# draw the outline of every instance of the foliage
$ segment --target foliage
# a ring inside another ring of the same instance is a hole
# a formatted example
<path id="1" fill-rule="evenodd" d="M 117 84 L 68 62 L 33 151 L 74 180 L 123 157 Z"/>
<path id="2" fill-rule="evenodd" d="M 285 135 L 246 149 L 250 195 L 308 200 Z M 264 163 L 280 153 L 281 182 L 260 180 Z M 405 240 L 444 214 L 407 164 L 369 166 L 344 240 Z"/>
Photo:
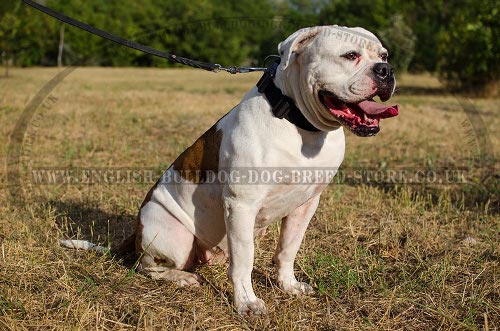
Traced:
<path id="1" fill-rule="evenodd" d="M 146 0 L 140 2 L 129 0 L 92 1 L 76 0 L 69 2 L 61 0 L 45 0 L 47 5 L 68 15 L 110 32 L 177 55 L 226 65 L 237 64 L 260 64 L 267 55 L 276 53 L 276 45 L 293 31 L 308 26 L 333 24 L 364 27 L 378 35 L 390 51 L 391 62 L 399 70 L 439 72 L 454 88 L 481 87 L 497 80 L 499 69 L 498 53 L 499 15 L 494 2 L 489 0 L 444 1 L 440 0 L 429 2 L 394 0 L 270 0 L 212 1 Z M 0 4 L 0 50 L 13 58 L 16 65 L 23 66 L 56 64 L 61 23 L 19 2 L 8 1 Z M 137 66 L 173 66 L 168 61 L 131 50 L 69 26 L 66 30 L 63 57 L 65 65 Z"/>
<path id="2" fill-rule="evenodd" d="M 410 63 L 415 53 L 415 46 L 416 38 L 411 28 L 404 22 L 404 18 L 399 14 L 391 17 L 390 22 L 392 23 L 387 27 L 379 32 L 379 36 L 386 48 L 390 50 L 390 61 L 397 72 L 407 71 Z"/>
<path id="3" fill-rule="evenodd" d="M 92 1 L 74 0 L 70 2 L 59 0 L 49 0 L 47 6 L 106 31 L 180 56 L 191 57 L 201 61 L 220 61 L 224 64 L 247 62 L 252 62 L 259 55 L 259 46 L 266 35 L 266 25 L 271 19 L 271 3 L 267 0 L 245 1 L 226 3 L 221 0 L 207 1 L 174 1 L 146 0 L 141 2 L 131 1 Z M 0 26 L 0 49 L 12 50 L 17 65 L 26 66 L 37 64 L 54 65 L 56 61 L 59 30 L 61 23 L 29 7 L 23 5 L 18 8 L 8 10 Z M 84 65 L 125 66 L 135 65 L 144 66 L 163 66 L 172 65 L 165 60 L 157 58 L 117 45 L 69 25 L 65 32 L 64 57 L 65 64 Z M 22 29 L 15 34 L 15 39 L 27 44 L 27 49 L 13 42 L 12 18 L 17 19 Z M 244 13 L 252 13 L 252 17 L 243 17 Z"/>
<path id="4" fill-rule="evenodd" d="M 447 28 L 441 30 L 438 36 L 438 52 L 439 56 L 438 67 L 440 73 L 446 80 L 449 86 L 455 89 L 483 91 L 491 84 L 495 87 L 500 71 L 500 49 L 498 41 L 500 26 L 498 7 L 490 0 L 473 1 L 469 0 L 465 4 L 462 0 L 459 4 L 468 10 L 454 11 L 449 13 L 450 18 Z M 493 95 L 499 90 L 492 90 Z"/>

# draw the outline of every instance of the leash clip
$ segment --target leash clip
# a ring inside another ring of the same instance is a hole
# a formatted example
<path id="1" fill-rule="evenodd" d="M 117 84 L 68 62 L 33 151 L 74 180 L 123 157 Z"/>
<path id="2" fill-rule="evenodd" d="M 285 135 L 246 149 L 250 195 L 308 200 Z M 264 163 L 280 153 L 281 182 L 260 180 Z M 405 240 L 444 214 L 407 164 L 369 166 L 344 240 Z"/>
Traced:
<path id="1" fill-rule="evenodd" d="M 237 67 L 233 66 L 230 67 L 226 69 L 228 69 L 227 71 L 232 74 L 236 74 L 236 73 L 240 72 Z"/>
<path id="2" fill-rule="evenodd" d="M 217 73 L 219 73 L 221 71 L 222 67 L 220 64 L 214 64 L 212 71 L 212 72 Z"/>

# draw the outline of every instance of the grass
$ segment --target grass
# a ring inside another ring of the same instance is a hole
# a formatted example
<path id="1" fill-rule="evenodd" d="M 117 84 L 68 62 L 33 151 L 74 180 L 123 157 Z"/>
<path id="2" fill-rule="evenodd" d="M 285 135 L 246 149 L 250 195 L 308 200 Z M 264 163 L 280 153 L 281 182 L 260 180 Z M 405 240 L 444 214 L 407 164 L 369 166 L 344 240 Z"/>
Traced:
<path id="1" fill-rule="evenodd" d="M 0 79 L 0 156 L 3 160 L 0 197 L 0 329 L 12 330 L 45 329 L 71 330 L 194 329 L 221 330 L 249 329 L 386 330 L 495 330 L 500 328 L 500 313 L 498 169 L 496 163 L 478 163 L 477 155 L 481 152 L 466 116 L 455 96 L 446 93 L 431 75 L 400 76 L 398 92 L 391 102 L 401 103 L 402 111 L 399 117 L 382 122 L 382 132 L 374 138 L 359 138 L 347 133 L 347 149 L 343 168 L 347 176 L 355 169 L 416 169 L 436 172 L 464 168 L 466 183 L 454 184 L 361 184 L 358 177 L 347 177 L 344 183 L 329 186 L 325 191 L 296 262 L 297 277 L 313 284 L 318 294 L 312 297 L 291 297 L 277 288 L 271 259 L 278 235 L 277 223 L 257 243 L 254 279 L 255 292 L 267 303 L 269 315 L 247 321 L 236 315 L 231 305 L 231 289 L 226 276 L 226 266 L 201 266 L 196 269 L 207 281 L 203 287 L 178 289 L 171 284 L 152 280 L 133 271 L 133 261 L 120 261 L 113 257 L 63 249 L 58 245 L 57 238 L 78 237 L 106 245 L 120 243 L 132 230 L 137 209 L 156 176 L 202 133 L 231 108 L 258 79 L 258 74 L 232 76 L 188 70 L 78 68 L 55 88 L 50 108 L 39 108 L 37 125 L 30 125 L 26 133 L 19 175 L 24 188 L 20 195 L 12 196 L 13 182 L 7 179 L 7 170 L 19 168 L 7 165 L 9 138 L 24 108 L 41 87 L 59 71 L 54 68 L 12 69 L 12 78 Z M 37 167 L 151 169 L 156 175 L 131 183 L 33 185 L 29 170 Z M 499 126 L 498 99 L 473 99 L 473 103 L 483 119 L 493 151 L 497 152 L 500 142 L 494 130 Z"/>

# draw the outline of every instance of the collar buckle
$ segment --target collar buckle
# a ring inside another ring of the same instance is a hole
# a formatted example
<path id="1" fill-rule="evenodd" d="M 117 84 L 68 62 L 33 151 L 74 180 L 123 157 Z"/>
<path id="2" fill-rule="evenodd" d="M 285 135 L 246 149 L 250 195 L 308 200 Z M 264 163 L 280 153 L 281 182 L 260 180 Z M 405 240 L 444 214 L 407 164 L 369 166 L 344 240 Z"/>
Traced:
<path id="1" fill-rule="evenodd" d="M 286 117 L 287 117 L 292 105 L 294 105 L 293 100 L 292 100 L 287 96 L 283 96 L 273 107 L 272 111 L 275 117 L 282 119 Z"/>

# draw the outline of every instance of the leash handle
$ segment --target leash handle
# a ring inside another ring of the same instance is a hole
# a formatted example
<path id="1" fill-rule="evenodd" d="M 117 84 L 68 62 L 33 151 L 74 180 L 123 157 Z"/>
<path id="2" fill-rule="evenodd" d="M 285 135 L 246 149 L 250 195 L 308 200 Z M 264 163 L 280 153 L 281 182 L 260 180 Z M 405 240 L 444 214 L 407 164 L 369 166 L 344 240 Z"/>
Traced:
<path id="1" fill-rule="evenodd" d="M 21 0 L 26 4 L 44 13 L 61 21 L 103 38 L 125 46 L 148 54 L 167 59 L 167 60 L 196 68 L 202 69 L 216 73 L 223 71 L 233 74 L 240 73 L 245 73 L 257 71 L 265 71 L 267 68 L 239 67 L 234 66 L 228 67 L 223 67 L 219 64 L 203 62 L 181 57 L 158 50 L 150 47 L 112 34 L 72 18 L 50 8 L 31 0 Z"/>

